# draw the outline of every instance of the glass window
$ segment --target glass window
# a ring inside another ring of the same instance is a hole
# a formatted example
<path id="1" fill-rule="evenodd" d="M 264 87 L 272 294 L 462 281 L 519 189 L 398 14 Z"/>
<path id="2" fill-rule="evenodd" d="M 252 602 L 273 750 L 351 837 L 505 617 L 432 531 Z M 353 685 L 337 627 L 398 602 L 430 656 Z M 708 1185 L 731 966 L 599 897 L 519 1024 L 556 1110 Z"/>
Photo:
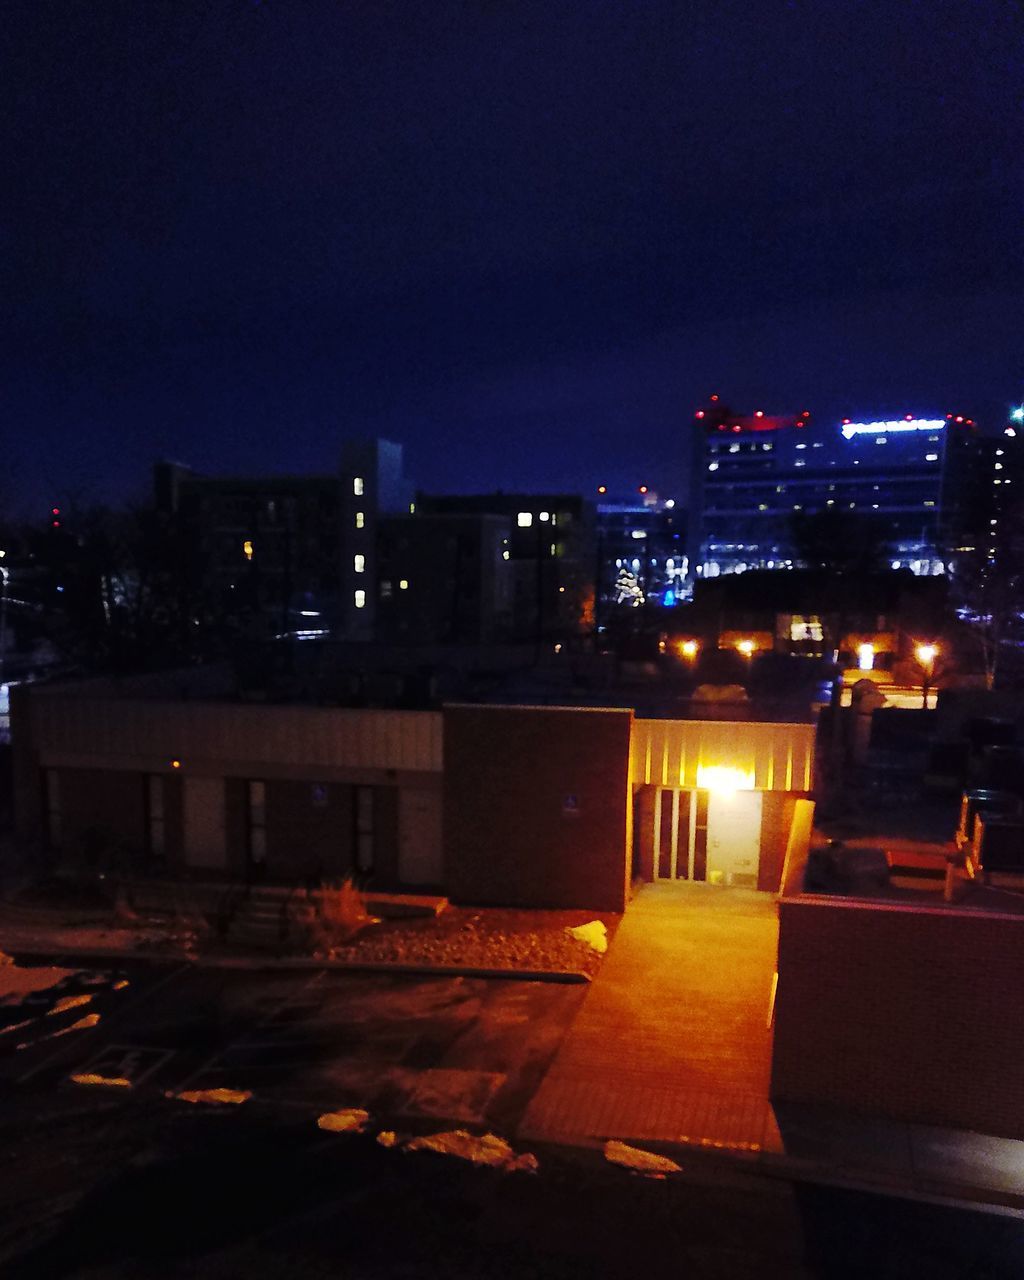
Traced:
<path id="1" fill-rule="evenodd" d="M 524 528 L 531 527 L 533 523 L 533 514 L 530 512 L 519 512 L 517 516 L 517 526 Z"/>
<path id="2" fill-rule="evenodd" d="M 365 607 L 366 599 L 366 593 L 364 589 L 357 589 L 354 593 L 354 604 L 356 608 L 361 608 Z"/>
<path id="3" fill-rule="evenodd" d="M 362 529 L 365 524 L 365 517 L 364 512 L 360 511 L 355 513 L 355 528 Z"/>
<path id="4" fill-rule="evenodd" d="M 361 574 L 361 573 L 365 572 L 365 555 L 361 553 L 354 554 L 353 560 L 355 573 Z"/>
<path id="5" fill-rule="evenodd" d="M 364 478 L 357 476 L 353 480 L 353 492 L 354 496 L 364 496 Z"/>

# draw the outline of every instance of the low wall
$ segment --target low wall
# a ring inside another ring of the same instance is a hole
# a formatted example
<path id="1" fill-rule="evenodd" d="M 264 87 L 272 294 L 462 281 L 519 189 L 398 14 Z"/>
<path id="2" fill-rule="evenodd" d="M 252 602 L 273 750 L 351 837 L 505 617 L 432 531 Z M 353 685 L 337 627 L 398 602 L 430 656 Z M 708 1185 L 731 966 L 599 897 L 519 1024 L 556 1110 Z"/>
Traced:
<path id="1" fill-rule="evenodd" d="M 784 897 L 780 900 L 779 979 L 775 1010 L 772 1091 L 773 1099 L 881 1114 L 904 1121 L 966 1129 L 1012 1138 L 1024 1138 L 1024 985 L 1024 917 L 975 911 L 868 904 L 861 902 Z"/>

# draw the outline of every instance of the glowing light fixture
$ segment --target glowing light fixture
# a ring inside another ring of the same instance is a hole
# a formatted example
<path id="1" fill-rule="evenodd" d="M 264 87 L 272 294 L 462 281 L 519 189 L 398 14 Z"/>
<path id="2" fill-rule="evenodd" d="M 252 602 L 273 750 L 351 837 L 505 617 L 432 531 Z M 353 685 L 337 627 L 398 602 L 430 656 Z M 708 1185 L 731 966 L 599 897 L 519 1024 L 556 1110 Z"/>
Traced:
<path id="1" fill-rule="evenodd" d="M 1017 422 L 1024 422 L 1024 405 L 1013 410 L 1010 415 L 1011 420 Z"/>
<path id="2" fill-rule="evenodd" d="M 736 645 L 737 650 L 746 657 L 751 657 L 756 650 L 757 646 L 755 642 L 751 639 L 741 639 Z"/>
<path id="3" fill-rule="evenodd" d="M 754 772 L 731 766 L 713 766 L 697 765 L 697 787 L 721 793 L 730 793 L 741 790 L 745 791 L 754 789 Z"/>
<path id="4" fill-rule="evenodd" d="M 699 645 L 696 640 L 690 639 L 683 642 L 680 648 L 681 655 L 688 660 L 692 660 L 696 658 L 699 652 Z"/>
<path id="5" fill-rule="evenodd" d="M 517 526 L 523 528 L 532 527 L 533 521 L 533 514 L 530 512 L 519 512 L 517 515 Z"/>
<path id="6" fill-rule="evenodd" d="M 892 420 L 868 422 L 852 422 L 844 419 L 841 431 L 844 438 L 850 439 L 856 435 L 928 430 L 935 431 L 943 428 L 946 424 L 944 419 L 917 419 L 909 415 L 902 420 Z"/>
<path id="7" fill-rule="evenodd" d="M 243 541 L 242 548 L 246 561 L 252 561 L 254 553 L 254 545 L 252 541 L 248 539 Z"/>
<path id="8" fill-rule="evenodd" d="M 354 496 L 363 496 L 364 492 L 364 478 L 357 476 L 353 478 L 353 492 Z"/>
<path id="9" fill-rule="evenodd" d="M 934 661 L 938 654 L 938 648 L 933 644 L 924 644 L 916 646 L 915 654 L 919 662 L 926 667 L 930 666 Z"/>
<path id="10" fill-rule="evenodd" d="M 172 769 L 177 770 L 181 768 L 181 761 L 178 759 L 173 759 L 169 762 Z"/>
<path id="11" fill-rule="evenodd" d="M 875 649 L 873 644 L 869 643 L 864 643 L 858 646 L 858 669 L 865 671 L 873 670 L 874 665 Z"/>

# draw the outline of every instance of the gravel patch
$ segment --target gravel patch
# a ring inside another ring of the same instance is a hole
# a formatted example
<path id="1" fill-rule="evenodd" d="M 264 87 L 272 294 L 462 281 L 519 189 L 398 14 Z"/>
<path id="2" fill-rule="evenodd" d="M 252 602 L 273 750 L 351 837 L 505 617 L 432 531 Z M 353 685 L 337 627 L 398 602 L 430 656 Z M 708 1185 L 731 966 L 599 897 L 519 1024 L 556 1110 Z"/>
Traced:
<path id="1" fill-rule="evenodd" d="M 390 963 L 583 973 L 594 977 L 603 958 L 587 945 L 566 935 L 565 930 L 600 918 L 612 936 L 620 918 L 616 915 L 571 911 L 448 908 L 435 918 L 382 922 L 367 926 L 356 938 L 330 949 L 330 958 L 361 963 Z"/>

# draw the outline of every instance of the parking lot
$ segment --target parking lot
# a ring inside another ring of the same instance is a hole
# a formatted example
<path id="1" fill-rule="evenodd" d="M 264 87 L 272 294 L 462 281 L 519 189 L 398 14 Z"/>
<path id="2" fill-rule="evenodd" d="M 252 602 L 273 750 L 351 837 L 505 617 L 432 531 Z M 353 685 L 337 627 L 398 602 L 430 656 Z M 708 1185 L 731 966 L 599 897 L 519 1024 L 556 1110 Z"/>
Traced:
<path id="1" fill-rule="evenodd" d="M 0 1073 L 10 1088 L 75 1090 L 89 1087 L 135 1093 L 171 1093 L 222 1088 L 251 1092 L 255 1101 L 311 1110 L 357 1105 L 395 1121 L 438 1120 L 487 1125 L 511 1132 L 552 1057 L 586 990 L 584 986 L 462 978 L 348 974 L 321 970 L 297 972 L 200 969 L 186 965 L 85 968 L 78 964 L 55 985 L 0 1008 Z"/>

